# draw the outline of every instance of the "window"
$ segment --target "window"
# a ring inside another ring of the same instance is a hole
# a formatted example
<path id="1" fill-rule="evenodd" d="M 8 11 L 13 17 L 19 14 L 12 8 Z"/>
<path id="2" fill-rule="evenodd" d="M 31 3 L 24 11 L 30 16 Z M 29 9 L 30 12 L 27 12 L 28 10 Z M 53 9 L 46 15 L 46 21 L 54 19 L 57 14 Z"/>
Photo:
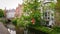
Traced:
<path id="1" fill-rule="evenodd" d="M 49 16 L 48 19 L 50 19 Z"/>
<path id="2" fill-rule="evenodd" d="M 46 21 L 46 25 L 50 24 L 49 23 L 49 21 Z"/>
<path id="3" fill-rule="evenodd" d="M 44 15 L 47 16 L 47 12 L 45 12 Z"/>

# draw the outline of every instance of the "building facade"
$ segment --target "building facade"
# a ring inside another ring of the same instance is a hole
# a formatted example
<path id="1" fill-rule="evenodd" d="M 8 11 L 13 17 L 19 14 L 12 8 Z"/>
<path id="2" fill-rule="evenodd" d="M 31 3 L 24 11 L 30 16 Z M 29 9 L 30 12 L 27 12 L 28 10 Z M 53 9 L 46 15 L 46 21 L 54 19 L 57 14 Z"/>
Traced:
<path id="1" fill-rule="evenodd" d="M 55 21 L 57 26 L 60 26 L 60 0 L 57 0 L 56 6 L 55 9 L 56 9 L 55 16 Z"/>
<path id="2" fill-rule="evenodd" d="M 19 4 L 18 5 L 17 9 L 16 7 L 15 16 L 19 18 L 20 18 L 23 12 L 23 6 Z"/>
<path id="3" fill-rule="evenodd" d="M 11 9 L 7 10 L 6 7 L 4 11 L 4 16 L 8 19 L 14 18 L 17 17 L 19 17 L 17 18 L 21 17 L 23 11 L 22 6 L 23 5 L 18 4 L 18 8 L 17 6 L 16 9 Z"/>
<path id="4" fill-rule="evenodd" d="M 10 10 L 5 9 L 5 17 L 8 19 L 14 18 L 15 16 L 15 9 L 8 9 Z"/>
<path id="5" fill-rule="evenodd" d="M 54 7 L 50 5 L 55 4 L 55 1 L 57 0 L 42 0 L 41 3 L 42 7 L 41 5 L 41 18 L 46 22 L 44 24 L 48 26 L 53 26 L 54 22 L 55 23 L 54 17 L 55 15 L 54 14 L 55 10 L 54 12 Z"/>

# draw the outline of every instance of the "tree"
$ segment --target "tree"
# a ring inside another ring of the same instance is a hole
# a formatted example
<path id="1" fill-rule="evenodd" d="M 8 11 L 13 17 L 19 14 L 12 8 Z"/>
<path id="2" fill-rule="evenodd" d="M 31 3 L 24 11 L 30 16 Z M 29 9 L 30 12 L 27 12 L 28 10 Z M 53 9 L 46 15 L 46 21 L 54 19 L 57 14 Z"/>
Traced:
<path id="1" fill-rule="evenodd" d="M 40 2 L 37 2 L 40 0 L 26 0 L 28 1 L 24 1 L 23 5 L 24 9 L 23 7 L 23 13 L 21 17 L 19 18 L 17 18 L 13 20 L 13 24 L 16 26 L 17 30 L 19 30 L 19 27 L 24 27 L 24 28 L 28 26 L 29 24 L 32 25 L 33 25 L 32 22 L 31 22 L 34 18 L 35 23 L 34 21 L 35 24 L 34 25 L 38 25 L 39 24 L 40 26 L 40 18 L 41 20 L 40 15 L 40 8 L 39 10 L 40 6 Z M 18 32 L 16 33 L 19 34 Z"/>
<path id="2" fill-rule="evenodd" d="M 36 25 L 40 24 L 41 19 L 40 10 L 40 5 L 41 5 L 39 0 L 28 0 L 24 2 L 24 13 L 27 13 L 24 15 L 28 15 L 24 17 L 28 17 L 30 18 L 26 18 L 25 22 L 27 20 L 28 21 L 29 20 L 31 24 L 32 24 L 31 20 L 34 19 L 35 20 L 35 24 L 38 24 Z"/>
<path id="3" fill-rule="evenodd" d="M 1 22 L 5 23 L 5 19 L 3 18 L 4 16 L 4 10 L 0 9 L 0 22 Z"/>
<path id="4" fill-rule="evenodd" d="M 4 17 L 4 10 L 0 9 L 0 18 L 3 17 Z"/>
<path id="5" fill-rule="evenodd" d="M 19 18 L 15 18 L 17 19 L 13 20 L 13 24 L 18 27 L 17 28 L 19 31 L 19 27 L 24 27 L 24 28 L 28 26 L 34 26 L 32 27 L 40 26 L 41 20 L 42 20 L 41 17 L 40 9 L 41 5 L 40 3 L 42 3 L 38 0 L 25 0 L 23 4 L 24 9 L 23 7 L 23 13 L 21 17 Z M 51 7 L 52 7 L 52 6 L 51 5 Z"/>

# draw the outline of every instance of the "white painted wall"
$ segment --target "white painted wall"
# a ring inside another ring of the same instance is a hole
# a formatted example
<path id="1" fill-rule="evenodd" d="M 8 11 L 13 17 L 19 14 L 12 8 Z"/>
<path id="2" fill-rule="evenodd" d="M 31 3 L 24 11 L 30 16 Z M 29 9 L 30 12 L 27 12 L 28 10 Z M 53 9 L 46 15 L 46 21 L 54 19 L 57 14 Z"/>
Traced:
<path id="1" fill-rule="evenodd" d="M 7 10 L 6 14 L 6 18 L 11 18 L 15 17 L 15 10 L 13 9 L 11 10 Z"/>
<path id="2" fill-rule="evenodd" d="M 15 14 L 15 12 L 10 12 L 6 13 L 7 16 L 5 17 L 10 18 L 16 17 L 14 16 Z"/>

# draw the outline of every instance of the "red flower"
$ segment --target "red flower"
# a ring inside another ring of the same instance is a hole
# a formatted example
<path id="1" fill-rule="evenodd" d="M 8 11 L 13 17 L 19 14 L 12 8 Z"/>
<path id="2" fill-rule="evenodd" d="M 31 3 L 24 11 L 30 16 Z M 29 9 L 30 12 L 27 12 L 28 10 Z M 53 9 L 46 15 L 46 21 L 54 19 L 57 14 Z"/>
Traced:
<path id="1" fill-rule="evenodd" d="M 34 18 L 31 20 L 32 24 L 35 24 L 35 19 Z"/>

